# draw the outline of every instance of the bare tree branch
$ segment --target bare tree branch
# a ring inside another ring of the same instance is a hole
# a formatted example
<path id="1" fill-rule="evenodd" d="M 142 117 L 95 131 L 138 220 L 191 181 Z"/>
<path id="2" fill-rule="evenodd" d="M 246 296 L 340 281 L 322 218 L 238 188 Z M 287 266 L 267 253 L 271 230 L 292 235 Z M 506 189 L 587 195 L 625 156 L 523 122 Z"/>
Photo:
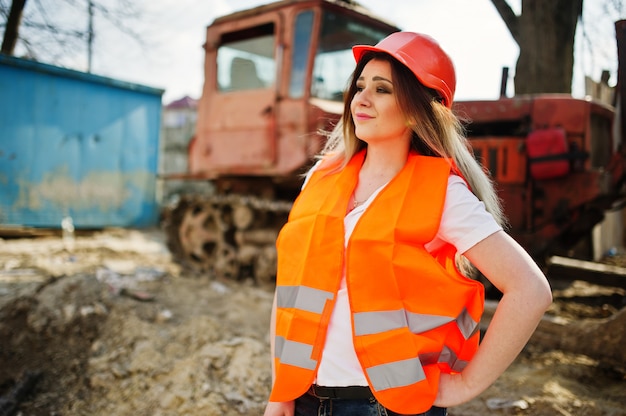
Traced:
<path id="1" fill-rule="evenodd" d="M 84 39 L 86 35 L 84 31 L 74 30 L 65 30 L 54 25 L 46 23 L 38 23 L 28 21 L 30 22 L 23 22 L 22 26 L 48 32 L 51 34 L 60 34 L 68 36 Z M 25 40 L 21 39 L 23 41 Z"/>
<path id="2" fill-rule="evenodd" d="M 2 16 L 3 17 L 5 22 L 9 19 L 8 18 L 10 7 L 10 3 L 8 3 L 8 0 L 0 0 L 0 16 Z M 4 26 L 4 23 L 3 25 L 0 26 Z"/>
<path id="3" fill-rule="evenodd" d="M 506 0 L 491 0 L 493 5 L 496 9 L 509 30 L 514 40 L 519 44 L 520 40 L 519 17 L 515 13 L 507 2 Z"/>
<path id="4" fill-rule="evenodd" d="M 24 11 L 19 25 L 25 29 L 15 40 L 29 58 L 41 60 L 57 65 L 69 56 L 74 55 L 74 62 L 77 54 L 88 53 L 89 46 L 88 12 L 88 0 L 55 0 L 51 2 L 44 0 L 32 0 Z M 117 31 L 130 38 L 143 48 L 145 44 L 134 23 L 141 15 L 137 5 L 132 0 L 117 0 L 110 6 L 102 0 L 92 0 L 94 13 L 96 18 L 96 30 L 108 30 L 109 23 Z M 5 38 L 9 33 L 8 22 L 9 8 L 21 1 L 25 4 L 27 0 L 0 0 L 0 29 L 6 20 Z M 70 11 L 78 18 L 69 21 L 60 19 L 59 10 Z M 98 20 L 107 22 L 107 28 L 97 24 Z M 98 42 L 93 45 L 97 51 Z"/>
<path id="5" fill-rule="evenodd" d="M 16 43 L 17 43 L 20 23 L 22 18 L 22 14 L 27 0 L 13 0 L 8 17 L 0 52 L 9 55 L 13 55 Z"/>
<path id="6" fill-rule="evenodd" d="M 123 0 L 118 0 L 118 4 L 122 10 L 112 10 L 94 2 L 94 8 L 101 16 L 107 20 L 123 33 L 124 33 L 143 46 L 143 42 L 140 35 L 133 29 L 126 24 L 126 21 L 131 18 L 137 18 L 141 15 L 134 9 L 134 4 Z"/>

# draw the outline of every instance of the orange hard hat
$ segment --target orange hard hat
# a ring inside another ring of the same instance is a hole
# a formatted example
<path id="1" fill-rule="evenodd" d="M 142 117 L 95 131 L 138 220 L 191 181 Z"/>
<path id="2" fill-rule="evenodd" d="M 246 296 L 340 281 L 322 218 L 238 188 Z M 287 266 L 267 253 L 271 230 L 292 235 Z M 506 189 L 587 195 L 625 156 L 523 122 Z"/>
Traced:
<path id="1" fill-rule="evenodd" d="M 450 58 L 433 38 L 427 35 L 404 31 L 392 33 L 374 46 L 364 45 L 357 45 L 352 48 L 357 63 L 364 53 L 370 51 L 384 52 L 389 54 L 409 68 L 422 84 L 429 88 L 433 89 L 439 93 L 445 106 L 451 108 L 456 85 L 456 79 L 454 66 Z"/>

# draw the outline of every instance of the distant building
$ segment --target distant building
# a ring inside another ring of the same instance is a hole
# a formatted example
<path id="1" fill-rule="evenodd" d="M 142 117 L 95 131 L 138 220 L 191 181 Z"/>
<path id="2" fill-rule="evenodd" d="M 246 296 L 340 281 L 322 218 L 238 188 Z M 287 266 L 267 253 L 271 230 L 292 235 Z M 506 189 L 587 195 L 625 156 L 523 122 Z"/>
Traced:
<path id="1" fill-rule="evenodd" d="M 606 70 L 601 73 L 601 80 L 598 82 L 594 80 L 589 76 L 585 76 L 585 94 L 594 98 L 606 104 L 615 106 L 615 88 L 608 85 L 610 75 L 609 71 Z"/>
<path id="2" fill-rule="evenodd" d="M 197 118 L 197 110 L 198 100 L 185 96 L 166 105 L 163 108 L 160 173 L 164 174 L 181 173 L 187 172 L 187 147 L 195 131 L 195 126 Z"/>
<path id="3" fill-rule="evenodd" d="M 198 100 L 190 97 L 186 96 L 163 106 L 162 118 L 160 152 L 159 163 L 159 175 L 157 197 L 159 204 L 166 204 L 178 195 L 186 193 L 196 193 L 207 194 L 213 192 L 213 186 L 207 181 L 197 181 L 181 179 L 172 179 L 172 176 L 185 175 L 188 171 L 188 145 L 194 134 L 196 125 Z"/>

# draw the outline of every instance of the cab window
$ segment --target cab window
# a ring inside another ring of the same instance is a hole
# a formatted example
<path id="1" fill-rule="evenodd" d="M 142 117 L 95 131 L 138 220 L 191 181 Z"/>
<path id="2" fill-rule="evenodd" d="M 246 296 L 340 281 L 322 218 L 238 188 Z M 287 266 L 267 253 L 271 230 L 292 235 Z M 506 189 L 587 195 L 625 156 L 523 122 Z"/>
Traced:
<path id="1" fill-rule="evenodd" d="M 307 10 L 298 14 L 296 18 L 296 24 L 294 34 L 294 46 L 292 49 L 292 64 L 289 88 L 289 96 L 292 98 L 300 98 L 304 96 L 305 92 L 306 73 L 311 42 L 311 35 L 312 31 L 314 14 L 312 10 Z"/>
<path id="2" fill-rule="evenodd" d="M 224 92 L 241 91 L 268 88 L 275 86 L 276 76 L 276 62 L 274 54 L 275 37 L 274 32 L 274 24 L 271 23 L 240 31 L 226 34 L 222 37 L 221 45 L 217 52 L 217 66 L 218 70 L 217 77 L 218 90 Z"/>
<path id="3" fill-rule="evenodd" d="M 314 63 L 311 88 L 311 95 L 319 98 L 337 101 L 343 101 L 343 93 L 347 87 L 348 80 L 355 66 L 352 50 L 352 46 L 357 44 L 374 45 L 390 33 L 373 27 L 352 17 L 338 14 L 331 11 L 324 11 L 322 18 L 322 26 Z"/>

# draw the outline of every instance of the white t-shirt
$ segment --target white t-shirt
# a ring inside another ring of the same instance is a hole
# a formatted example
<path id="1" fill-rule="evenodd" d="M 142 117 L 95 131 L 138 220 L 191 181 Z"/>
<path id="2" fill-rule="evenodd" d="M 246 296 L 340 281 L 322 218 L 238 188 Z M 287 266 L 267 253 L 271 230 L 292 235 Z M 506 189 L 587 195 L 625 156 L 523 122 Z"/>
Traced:
<path id="1" fill-rule="evenodd" d="M 424 247 L 430 252 L 448 242 L 456 247 L 459 253 L 463 253 L 488 236 L 502 229 L 486 210 L 484 205 L 469 189 L 463 179 L 451 173 L 448 181 L 447 192 L 440 227 L 435 238 Z M 328 327 L 326 340 L 317 374 L 316 385 L 337 387 L 368 384 L 354 349 L 351 324 L 351 316 L 345 274 L 342 278 L 335 305 Z M 382 186 L 370 196 L 366 202 L 349 212 L 344 219 L 345 239 L 346 245 L 354 228 L 363 213 L 376 196 L 386 186 Z M 306 180 L 311 176 L 310 171 Z"/>

